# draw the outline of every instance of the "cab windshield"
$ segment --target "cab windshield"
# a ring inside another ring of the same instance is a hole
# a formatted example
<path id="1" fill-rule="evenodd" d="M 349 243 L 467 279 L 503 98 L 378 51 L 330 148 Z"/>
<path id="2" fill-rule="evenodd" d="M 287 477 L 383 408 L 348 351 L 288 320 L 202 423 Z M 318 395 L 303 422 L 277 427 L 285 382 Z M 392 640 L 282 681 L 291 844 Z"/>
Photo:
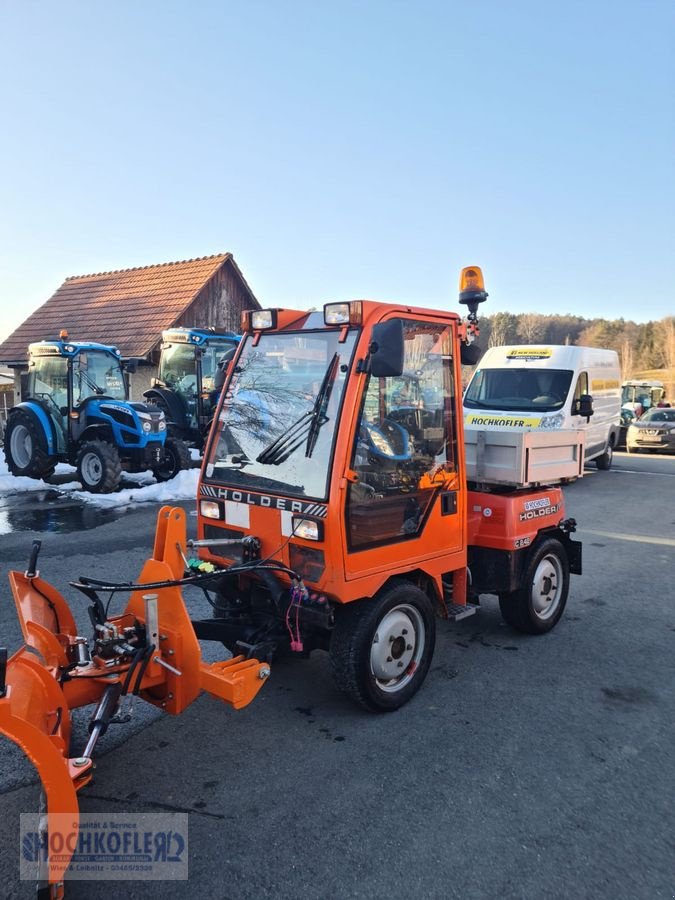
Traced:
<path id="1" fill-rule="evenodd" d="M 76 405 L 91 397 L 102 396 L 122 401 L 126 400 L 126 386 L 120 360 L 116 357 L 104 352 L 88 350 L 79 352 L 73 361 L 73 400 Z"/>
<path id="2" fill-rule="evenodd" d="M 357 336 L 356 331 L 350 331 L 342 344 L 339 330 L 317 332 L 263 333 L 255 347 L 252 338 L 248 338 L 227 389 L 204 472 L 207 481 L 259 491 L 273 491 L 294 496 L 326 499 L 330 462 L 347 375 Z"/>
<path id="3" fill-rule="evenodd" d="M 194 394 L 197 389 L 195 350 L 194 345 L 177 343 L 163 346 L 158 377 L 164 384 L 182 394 Z"/>
<path id="4" fill-rule="evenodd" d="M 468 387 L 464 397 L 464 407 L 471 409 L 488 409 L 523 412 L 528 411 L 554 411 L 562 409 L 570 389 L 573 374 L 571 370 L 564 370 L 537 368 L 510 368 L 478 369 Z"/>

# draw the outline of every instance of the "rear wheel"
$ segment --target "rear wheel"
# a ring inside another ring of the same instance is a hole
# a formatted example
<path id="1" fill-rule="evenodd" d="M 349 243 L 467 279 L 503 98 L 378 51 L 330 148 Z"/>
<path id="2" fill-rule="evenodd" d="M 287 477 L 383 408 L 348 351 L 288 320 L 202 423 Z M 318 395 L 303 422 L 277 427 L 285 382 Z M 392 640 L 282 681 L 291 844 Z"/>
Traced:
<path id="1" fill-rule="evenodd" d="M 158 481 L 162 482 L 170 480 L 178 474 L 181 470 L 190 468 L 191 460 L 190 452 L 187 444 L 183 441 L 173 438 L 167 438 L 164 446 L 162 459 L 158 465 L 153 468 L 153 473 Z"/>
<path id="2" fill-rule="evenodd" d="M 562 615 L 567 601 L 569 586 L 569 561 L 564 547 L 558 539 L 550 538 L 535 547 L 525 570 L 522 587 L 515 591 L 500 595 L 499 603 L 502 616 L 509 625 L 520 632 L 532 634 L 541 634 L 551 630 L 557 623 Z"/>
<path id="3" fill-rule="evenodd" d="M 118 487 L 121 475 L 121 463 L 118 451 L 113 445 L 103 441 L 91 441 L 83 444 L 77 455 L 77 476 L 84 489 L 93 493 L 109 493 L 115 491 Z"/>
<path id="4" fill-rule="evenodd" d="M 24 409 L 19 409 L 11 414 L 5 431 L 4 448 L 5 457 L 9 471 L 16 476 L 23 476 L 40 479 L 53 474 L 55 463 L 54 457 L 48 454 L 46 441 L 43 428 L 32 413 Z"/>
<path id="5" fill-rule="evenodd" d="M 613 456 L 613 444 L 611 438 L 607 445 L 605 452 L 595 460 L 596 465 L 599 470 L 609 470 L 612 464 Z"/>
<path id="6" fill-rule="evenodd" d="M 417 692 L 426 677 L 434 651 L 435 637 L 435 619 L 431 601 L 425 593 L 414 585 L 398 583 L 386 588 L 374 598 L 354 602 L 340 609 L 330 646 L 330 658 L 338 687 L 359 704 L 372 711 L 392 711 L 402 706 Z"/>

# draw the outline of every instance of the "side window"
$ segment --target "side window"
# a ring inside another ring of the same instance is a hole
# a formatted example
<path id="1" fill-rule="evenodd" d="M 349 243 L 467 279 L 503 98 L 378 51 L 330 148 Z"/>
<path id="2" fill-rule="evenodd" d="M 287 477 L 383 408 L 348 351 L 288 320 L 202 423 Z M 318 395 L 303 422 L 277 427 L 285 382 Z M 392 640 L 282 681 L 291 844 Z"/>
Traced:
<path id="1" fill-rule="evenodd" d="M 582 395 L 589 395 L 589 388 L 588 375 L 586 372 L 582 372 L 578 378 L 575 389 L 574 400 L 579 400 Z"/>
<path id="2" fill-rule="evenodd" d="M 434 498 L 456 469 L 456 426 L 454 412 L 455 395 L 450 329 L 424 322 L 404 321 L 405 353 L 403 375 L 393 377 L 369 378 L 363 398 L 351 466 L 354 479 L 350 485 L 347 507 L 348 531 L 350 548 L 359 549 L 398 539 L 402 540 L 420 533 Z"/>

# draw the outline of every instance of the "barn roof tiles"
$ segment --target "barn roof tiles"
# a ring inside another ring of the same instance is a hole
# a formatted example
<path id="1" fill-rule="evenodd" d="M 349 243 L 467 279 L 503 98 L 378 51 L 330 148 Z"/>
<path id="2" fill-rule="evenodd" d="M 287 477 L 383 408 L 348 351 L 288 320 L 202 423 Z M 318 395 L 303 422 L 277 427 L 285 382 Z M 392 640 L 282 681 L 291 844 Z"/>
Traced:
<path id="1" fill-rule="evenodd" d="M 243 291 L 250 295 L 252 307 L 259 306 L 230 252 L 199 258 L 113 271 L 69 277 L 47 301 L 24 321 L 0 346 L 0 363 L 11 364 L 25 361 L 28 344 L 56 336 L 65 328 L 72 340 L 92 340 L 117 346 L 124 357 L 144 357 L 157 345 L 159 333 L 172 325 L 183 315 L 202 289 L 221 267 L 229 264 L 237 275 Z"/>

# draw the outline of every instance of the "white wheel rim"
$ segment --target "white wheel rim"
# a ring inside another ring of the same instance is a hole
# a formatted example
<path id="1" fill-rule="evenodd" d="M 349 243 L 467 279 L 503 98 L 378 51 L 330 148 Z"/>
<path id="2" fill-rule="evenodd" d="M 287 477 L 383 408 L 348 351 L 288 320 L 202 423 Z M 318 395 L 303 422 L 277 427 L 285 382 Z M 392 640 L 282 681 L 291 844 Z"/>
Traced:
<path id="1" fill-rule="evenodd" d="M 371 644 L 370 659 L 371 671 L 379 688 L 388 693 L 394 693 L 405 687 L 414 677 L 423 655 L 426 641 L 426 630 L 420 611 L 410 604 L 402 604 L 395 607 L 386 614 L 379 623 Z"/>
<path id="2" fill-rule="evenodd" d="M 103 473 L 103 467 L 100 459 L 97 454 L 90 452 L 82 456 L 80 467 L 83 480 L 90 485 L 94 485 L 98 484 L 102 477 Z"/>
<path id="3" fill-rule="evenodd" d="M 558 556 L 554 554 L 548 554 L 540 560 L 533 577 L 531 588 L 531 595 L 533 611 L 540 620 L 547 620 L 555 615 L 560 605 L 563 588 L 563 571 L 562 564 Z"/>
<path id="4" fill-rule="evenodd" d="M 10 442 L 10 450 L 11 456 L 16 466 L 23 469 L 27 467 L 30 463 L 33 455 L 33 443 L 31 435 L 28 429 L 24 425 L 20 424 L 13 429 Z"/>

